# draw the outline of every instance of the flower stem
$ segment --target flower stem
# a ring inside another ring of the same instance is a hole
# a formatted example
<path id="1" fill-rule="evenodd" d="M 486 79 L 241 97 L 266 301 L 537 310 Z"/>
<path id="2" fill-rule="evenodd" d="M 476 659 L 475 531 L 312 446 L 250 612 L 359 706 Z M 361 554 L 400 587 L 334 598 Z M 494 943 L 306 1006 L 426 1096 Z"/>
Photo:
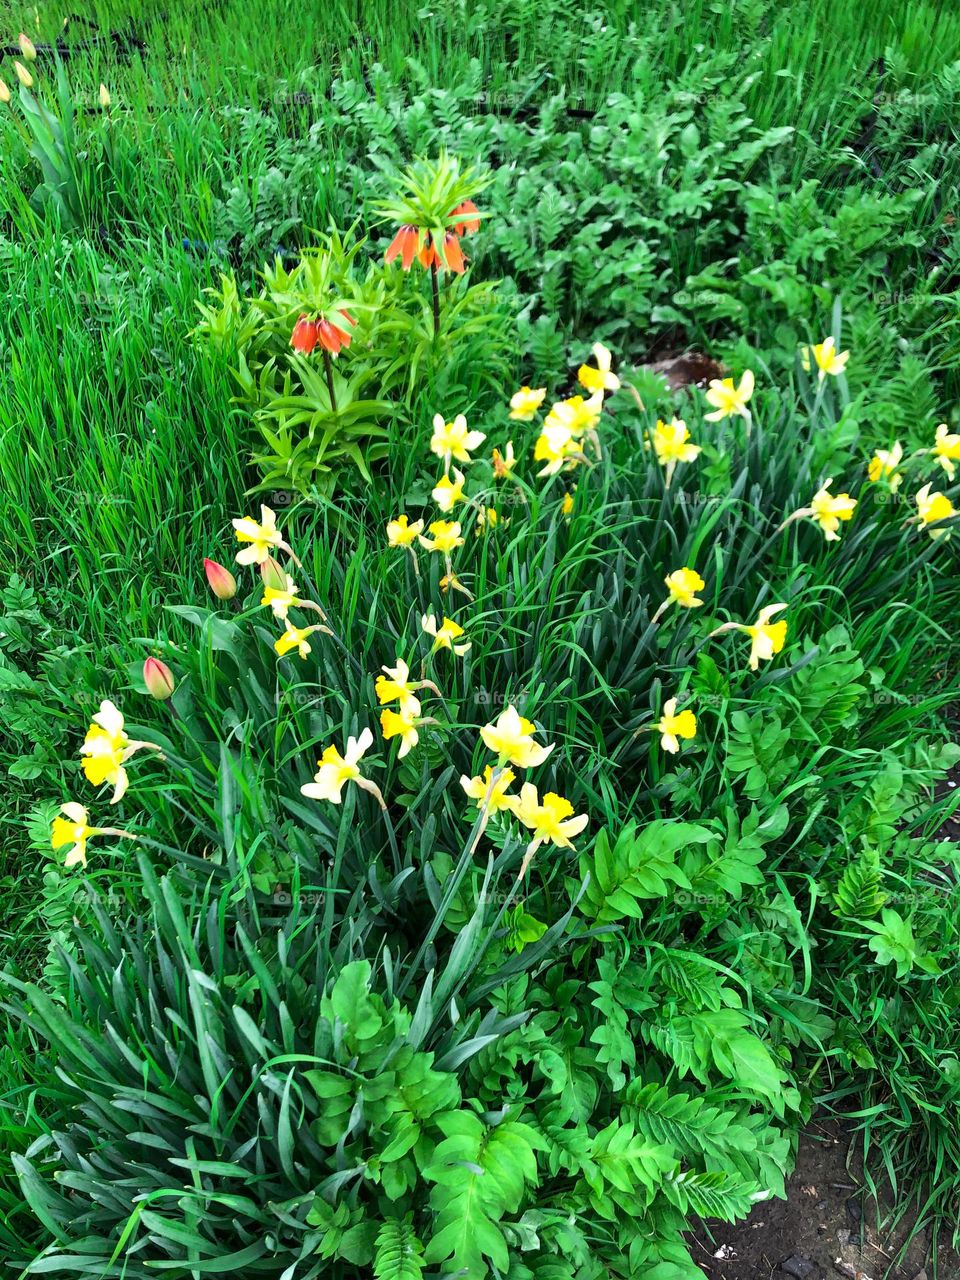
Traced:
<path id="1" fill-rule="evenodd" d="M 439 335 L 440 327 L 440 306 L 438 276 L 438 268 L 436 262 L 431 263 L 431 278 L 433 311 L 434 333 L 435 338 Z"/>
<path id="2" fill-rule="evenodd" d="M 333 413 L 337 413 L 337 407 L 332 372 L 332 365 L 330 353 L 325 349 L 323 349 L 323 358 L 331 409 Z"/>

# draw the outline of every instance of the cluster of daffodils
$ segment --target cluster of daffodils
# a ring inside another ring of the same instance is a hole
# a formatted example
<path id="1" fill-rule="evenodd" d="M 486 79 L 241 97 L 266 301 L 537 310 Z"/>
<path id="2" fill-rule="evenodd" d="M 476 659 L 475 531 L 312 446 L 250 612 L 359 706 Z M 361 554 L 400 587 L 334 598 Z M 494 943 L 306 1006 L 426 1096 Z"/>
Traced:
<path id="1" fill-rule="evenodd" d="M 783 603 L 775 603 L 761 609 L 755 622 L 751 624 L 728 622 L 708 634 L 708 639 L 732 631 L 742 632 L 751 638 L 751 647 L 748 664 L 751 670 L 757 671 L 760 661 L 768 661 L 783 649 L 787 633 L 787 620 L 772 621 L 773 616 L 788 607 Z M 706 588 L 705 580 L 694 570 L 686 566 L 669 573 L 664 580 L 668 593 L 650 621 L 655 626 L 672 606 L 682 610 L 695 609 L 703 606 L 704 600 L 697 594 Z M 664 742 L 666 750 L 676 749 Z"/>
<path id="2" fill-rule="evenodd" d="M 947 423 L 940 423 L 936 429 L 932 446 L 917 450 L 906 458 L 901 442 L 897 439 L 888 450 L 877 450 L 870 462 L 868 472 L 869 481 L 882 486 L 892 495 L 896 495 L 905 478 L 903 469 L 918 459 L 932 458 L 951 482 L 956 478 L 957 465 L 960 460 L 960 435 L 950 431 Z M 939 523 L 960 514 L 946 494 L 933 488 L 933 482 L 928 482 L 918 489 L 914 497 L 916 515 L 910 518 L 910 522 L 926 529 L 932 539 L 937 539 L 949 536 L 950 530 Z"/>
<path id="3" fill-rule="evenodd" d="M 88 782 L 97 787 L 108 785 L 113 788 L 112 805 L 119 803 L 129 787 L 129 777 L 125 766 L 132 757 L 142 750 L 159 751 L 157 745 L 138 740 L 131 740 L 126 731 L 124 716 L 111 700 L 103 700 L 88 729 L 80 751 L 83 772 Z M 90 826 L 88 810 L 82 805 L 71 801 L 61 806 L 59 816 L 53 820 L 50 843 L 55 851 L 69 845 L 65 860 L 66 868 L 87 865 L 86 844 L 92 837 L 105 835 L 126 839 L 137 839 L 133 834 L 111 827 Z M 148 659 L 144 671 L 146 683 L 164 691 L 153 696 L 167 697 L 173 688 L 168 668 L 154 659 Z"/>
<path id="4" fill-rule="evenodd" d="M 612 370 L 612 355 L 606 347 L 597 342 L 592 349 L 595 365 L 585 364 L 578 369 L 578 380 L 589 394 L 587 398 L 579 394 L 554 403 L 544 419 L 534 449 L 534 460 L 545 464 L 537 474 L 541 477 L 551 477 L 563 471 L 568 472 L 589 461 L 585 450 L 588 445 L 597 459 L 602 455 L 598 431 L 606 394 L 617 391 L 621 385 L 619 378 Z M 545 390 L 534 391 L 524 386 L 511 400 L 511 415 L 530 421 L 543 401 Z"/>

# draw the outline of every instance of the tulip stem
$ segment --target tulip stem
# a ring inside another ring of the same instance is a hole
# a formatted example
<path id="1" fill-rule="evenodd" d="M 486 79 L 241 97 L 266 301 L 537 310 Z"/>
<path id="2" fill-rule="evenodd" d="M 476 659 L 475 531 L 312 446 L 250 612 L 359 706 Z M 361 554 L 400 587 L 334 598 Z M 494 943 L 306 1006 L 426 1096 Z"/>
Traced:
<path id="1" fill-rule="evenodd" d="M 337 413 L 337 406 L 334 388 L 331 357 L 329 352 L 324 348 L 323 351 L 323 359 L 329 396 L 330 400 L 331 412 Z"/>
<path id="2" fill-rule="evenodd" d="M 440 327 L 440 305 L 438 275 L 438 268 L 435 260 L 431 265 L 431 276 L 434 334 L 435 338 L 439 335 Z"/>

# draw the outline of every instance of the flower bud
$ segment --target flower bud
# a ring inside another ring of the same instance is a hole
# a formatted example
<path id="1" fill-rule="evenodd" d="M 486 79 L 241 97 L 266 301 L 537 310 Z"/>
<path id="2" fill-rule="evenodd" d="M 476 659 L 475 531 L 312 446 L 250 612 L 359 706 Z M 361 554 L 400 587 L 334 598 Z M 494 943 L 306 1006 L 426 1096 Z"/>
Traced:
<path id="1" fill-rule="evenodd" d="M 154 698 L 161 701 L 169 698 L 174 691 L 175 683 L 173 675 L 168 666 L 161 661 L 153 657 L 148 657 L 145 662 L 143 669 L 143 677 L 149 694 Z"/>
<path id="2" fill-rule="evenodd" d="M 33 85 L 33 78 L 25 67 L 19 61 L 15 61 L 14 66 L 17 77 L 23 87 L 30 89 Z"/>
<path id="3" fill-rule="evenodd" d="M 4 81 L 0 78 L 0 102 L 5 104 L 11 102 L 11 94 L 9 88 Z"/>
<path id="4" fill-rule="evenodd" d="M 111 96 L 105 85 L 101 82 L 99 89 L 99 102 L 102 108 L 108 108 L 111 104 Z"/>
<path id="5" fill-rule="evenodd" d="M 237 583 L 235 577 L 222 565 L 205 557 L 203 564 L 208 583 L 213 594 L 219 599 L 225 601 L 232 599 L 237 593 Z"/>
<path id="6" fill-rule="evenodd" d="M 261 576 L 265 588 L 269 587 L 279 591 L 285 590 L 287 586 L 287 574 L 283 567 L 274 559 L 268 556 L 260 565 Z"/>
<path id="7" fill-rule="evenodd" d="M 18 36 L 18 41 L 23 57 L 28 61 L 32 61 L 36 60 L 37 54 L 36 48 L 30 39 L 24 32 L 20 32 Z"/>

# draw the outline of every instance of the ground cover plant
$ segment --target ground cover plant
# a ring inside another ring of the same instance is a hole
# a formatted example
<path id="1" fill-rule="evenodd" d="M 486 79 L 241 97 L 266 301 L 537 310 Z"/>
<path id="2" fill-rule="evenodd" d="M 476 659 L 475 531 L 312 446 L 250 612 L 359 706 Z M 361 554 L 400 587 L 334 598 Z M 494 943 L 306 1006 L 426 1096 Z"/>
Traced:
<path id="1" fill-rule="evenodd" d="M 11 305 L 0 311 L 0 463 L 9 500 L 2 536 L 1 753 L 6 774 L 0 1135 L 0 1264 L 5 1274 L 349 1276 L 698 1276 L 683 1231 L 782 1193 L 799 1129 L 816 1105 L 856 1118 L 873 1182 L 894 1181 L 894 1207 L 951 1234 L 957 1219 L 957 851 L 938 831 L 952 804 L 937 786 L 954 763 L 957 469 L 954 186 L 957 19 L 932 7 L 830 10 L 839 37 L 823 48 L 810 5 L 593 15 L 556 3 L 502 13 L 442 4 L 429 25 L 329 9 L 252 25 L 236 5 L 166 14 L 101 5 L 60 33 L 28 10 L 12 14 L 3 76 L 0 264 Z M 648 364 L 693 344 L 724 363 L 708 386 L 669 386 Z"/>

